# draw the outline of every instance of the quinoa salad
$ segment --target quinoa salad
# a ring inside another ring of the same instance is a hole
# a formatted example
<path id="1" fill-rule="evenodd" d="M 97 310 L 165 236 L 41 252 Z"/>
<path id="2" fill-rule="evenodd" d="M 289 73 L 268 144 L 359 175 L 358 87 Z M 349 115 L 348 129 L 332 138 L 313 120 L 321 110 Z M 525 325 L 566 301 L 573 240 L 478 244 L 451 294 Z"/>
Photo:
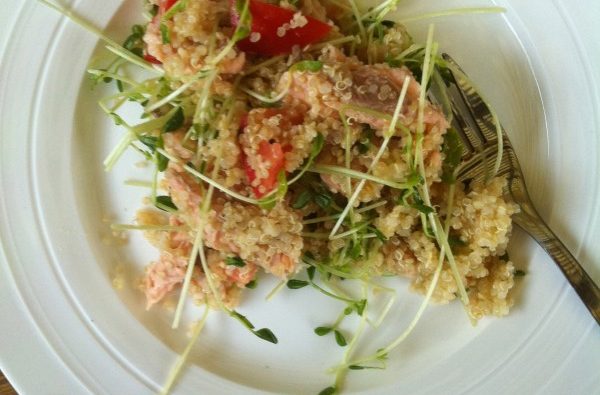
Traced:
<path id="1" fill-rule="evenodd" d="M 431 25 L 426 42 L 416 42 L 404 26 L 385 17 L 396 8 L 398 1 L 389 0 L 363 10 L 352 1 L 328 0 L 265 1 L 261 0 L 144 0 L 145 23 L 136 25 L 122 46 L 105 37 L 106 47 L 118 56 L 107 66 L 89 70 L 95 82 L 117 83 L 118 93 L 100 101 L 101 108 L 127 131 L 121 142 L 104 162 L 109 171 L 126 149 L 134 149 L 155 167 L 148 204 L 137 212 L 135 223 L 126 228 L 141 230 L 156 251 L 156 258 L 148 264 L 140 284 L 148 309 L 158 309 L 168 295 L 178 295 L 173 327 L 178 326 L 184 303 L 195 303 L 228 313 L 261 339 L 277 344 L 277 336 L 267 328 L 258 329 L 235 310 L 263 275 L 280 279 L 279 291 L 309 287 L 340 301 L 346 308 L 334 325 L 315 328 L 316 335 L 334 334 L 340 347 L 348 343 L 336 326 L 346 316 L 356 314 L 364 325 L 370 300 L 343 292 L 339 282 L 389 295 L 395 291 L 376 283 L 380 277 L 400 277 L 409 280 L 396 283 L 424 295 L 424 303 L 447 304 L 457 299 L 473 323 L 485 316 L 505 316 L 514 302 L 510 294 L 516 271 L 506 252 L 511 230 L 511 217 L 519 207 L 502 198 L 506 179 L 491 176 L 483 185 L 456 179 L 462 148 L 452 125 L 452 112 L 430 92 L 445 90 L 444 78 L 453 70 L 443 59 Z M 336 373 L 335 383 L 321 393 L 341 392 L 344 372 L 382 363 L 399 341 L 376 351 L 371 357 L 354 359 L 349 350 Z M 125 101 L 138 102 L 143 110 L 140 124 L 130 125 L 117 114 Z M 141 81 L 133 80 L 126 67 L 141 67 L 151 76 Z M 175 370 L 165 391 L 174 383 Z"/>

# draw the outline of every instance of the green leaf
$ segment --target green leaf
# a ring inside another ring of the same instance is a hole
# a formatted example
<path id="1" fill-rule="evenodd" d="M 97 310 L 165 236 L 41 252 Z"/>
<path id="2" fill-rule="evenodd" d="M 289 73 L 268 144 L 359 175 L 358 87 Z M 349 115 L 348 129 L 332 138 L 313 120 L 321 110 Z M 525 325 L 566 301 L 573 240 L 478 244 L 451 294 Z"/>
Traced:
<path id="1" fill-rule="evenodd" d="M 314 329 L 314 333 L 318 335 L 319 336 L 323 336 L 329 333 L 334 329 L 330 327 L 318 327 Z"/>
<path id="2" fill-rule="evenodd" d="M 377 356 L 377 359 L 383 361 L 387 360 L 388 359 L 388 355 L 387 353 L 383 353 L 383 354 Z M 376 351 L 378 355 L 379 354 L 385 349 L 381 348 Z"/>
<path id="3" fill-rule="evenodd" d="M 358 150 L 361 155 L 367 153 L 372 145 L 371 140 L 375 135 L 375 131 L 369 125 L 365 124 L 362 129 L 362 135 L 360 139 L 356 144 Z"/>
<path id="4" fill-rule="evenodd" d="M 162 42 L 162 44 L 170 44 L 170 33 L 167 25 L 163 23 L 160 23 L 160 30 Z"/>
<path id="5" fill-rule="evenodd" d="M 367 230 L 375 234 L 377 238 L 378 239 L 383 242 L 387 241 L 387 239 L 379 229 L 374 226 L 369 226 L 368 225 Z"/>
<path id="6" fill-rule="evenodd" d="M 462 142 L 457 132 L 453 128 L 449 128 L 444 138 L 444 142 L 442 148 L 442 152 L 444 155 L 444 160 L 442 166 L 442 181 L 451 184 L 456 182 L 454 171 L 461 161 L 462 151 Z"/>
<path id="7" fill-rule="evenodd" d="M 165 171 L 168 165 L 169 161 L 169 159 L 163 155 L 157 152 L 156 153 L 157 167 L 159 171 L 160 172 L 161 172 Z"/>
<path id="8" fill-rule="evenodd" d="M 141 25 L 133 25 L 131 30 L 132 32 L 126 39 L 123 43 L 123 47 L 133 53 L 137 55 L 142 51 L 144 46 L 143 37 L 145 33 L 145 28 Z"/>
<path id="9" fill-rule="evenodd" d="M 354 370 L 358 370 L 373 369 L 381 370 L 385 369 L 382 367 L 372 366 L 354 365 L 351 365 L 347 367 L 349 368 L 347 369 Z"/>
<path id="10" fill-rule="evenodd" d="M 313 266 L 311 266 L 307 268 L 307 272 L 308 278 L 312 281 L 314 277 L 316 268 Z"/>
<path id="11" fill-rule="evenodd" d="M 350 243 L 350 247 L 347 252 L 348 256 L 353 259 L 355 260 L 359 258 L 363 255 L 363 246 L 361 241 L 359 240 L 351 240 Z"/>
<path id="12" fill-rule="evenodd" d="M 331 205 L 332 201 L 332 197 L 327 194 L 321 193 L 319 193 L 315 195 L 314 199 L 316 204 L 320 207 L 324 209 L 326 209 Z"/>
<path id="13" fill-rule="evenodd" d="M 344 315 L 349 315 L 355 310 L 351 307 L 349 306 L 344 309 Z"/>
<path id="14" fill-rule="evenodd" d="M 305 287 L 310 284 L 308 282 L 303 280 L 291 279 L 286 284 L 289 289 L 299 289 Z"/>
<path id="15" fill-rule="evenodd" d="M 142 58 L 144 57 L 144 53 L 143 48 L 134 48 L 130 51 L 135 55 L 141 58 Z"/>
<path id="16" fill-rule="evenodd" d="M 425 204 L 421 198 L 418 192 L 416 190 L 413 194 L 414 203 L 411 206 L 419 211 L 424 214 L 427 215 L 436 211 L 431 207 Z"/>
<path id="17" fill-rule="evenodd" d="M 248 283 L 247 283 L 245 287 L 249 289 L 255 289 L 257 286 L 257 281 L 255 280 L 253 280 Z"/>
<path id="18" fill-rule="evenodd" d="M 246 327 L 249 329 L 253 330 L 254 329 L 254 325 L 243 315 L 234 310 L 233 309 L 230 313 L 230 317 L 231 316 L 239 321 Z"/>
<path id="19" fill-rule="evenodd" d="M 150 149 L 153 154 L 155 151 L 157 146 L 158 138 L 153 136 L 141 136 L 138 138 L 140 142 Z"/>
<path id="20" fill-rule="evenodd" d="M 185 119 L 184 114 L 182 107 L 178 107 L 174 114 L 167 121 L 163 127 L 163 132 L 167 133 L 175 131 L 179 129 L 183 126 L 184 122 Z"/>
<path id="21" fill-rule="evenodd" d="M 145 34 L 145 30 L 146 30 L 144 26 L 139 24 L 134 24 L 131 29 L 132 31 L 132 35 L 139 36 L 137 37 L 141 37 Z"/>
<path id="22" fill-rule="evenodd" d="M 113 112 L 112 112 L 108 114 L 113 120 L 115 124 L 115 125 L 119 126 L 127 123 L 117 114 Z"/>
<path id="23" fill-rule="evenodd" d="M 449 244 L 451 248 L 456 247 L 462 247 L 467 245 L 468 244 L 459 237 L 460 236 L 453 235 L 449 235 L 448 238 L 448 244 Z"/>
<path id="24" fill-rule="evenodd" d="M 310 260 L 315 260 L 315 258 L 314 254 L 310 251 L 306 251 L 304 254 L 304 258 Z"/>
<path id="25" fill-rule="evenodd" d="M 332 386 L 331 386 L 329 387 L 328 387 L 319 392 L 319 394 L 317 395 L 333 395 L 337 392 L 336 387 Z"/>
<path id="26" fill-rule="evenodd" d="M 312 199 L 312 192 L 309 190 L 305 190 L 299 194 L 291 206 L 294 209 L 301 209 L 305 207 Z"/>
<path id="27" fill-rule="evenodd" d="M 288 187 L 286 175 L 285 170 L 281 170 L 278 175 L 278 182 L 277 189 L 275 193 L 259 200 L 258 205 L 262 208 L 267 210 L 271 210 L 276 205 L 277 201 L 283 200 L 287 192 Z"/>
<path id="28" fill-rule="evenodd" d="M 173 202 L 171 197 L 166 195 L 161 195 L 163 196 L 157 196 L 156 199 L 156 207 L 162 210 L 167 211 L 162 207 L 170 208 L 174 210 L 178 210 L 176 206 Z"/>
<path id="29" fill-rule="evenodd" d="M 360 365 L 350 365 L 349 364 L 348 369 L 353 370 L 361 370 L 365 369 L 365 367 Z"/>
<path id="30" fill-rule="evenodd" d="M 366 299 L 362 299 L 354 304 L 354 306 L 359 316 L 362 316 L 364 312 L 364 310 L 367 304 L 367 300 Z"/>
<path id="31" fill-rule="evenodd" d="M 321 133 L 318 133 L 316 137 L 313 140 L 311 144 L 311 150 L 310 155 L 311 159 L 313 159 L 321 152 L 324 145 L 325 140 L 324 137 Z"/>
<path id="32" fill-rule="evenodd" d="M 309 60 L 305 60 L 303 61 L 297 62 L 297 63 L 292 66 L 291 65 L 290 71 L 299 71 L 304 72 L 302 71 L 316 72 L 320 71 L 323 67 L 323 63 L 321 61 Z"/>
<path id="33" fill-rule="evenodd" d="M 244 39 L 250 35 L 251 30 L 250 28 L 246 26 L 238 25 L 238 26 L 232 37 L 233 42 L 237 42 Z"/>
<path id="34" fill-rule="evenodd" d="M 345 347 L 347 344 L 346 340 L 342 333 L 340 331 L 336 330 L 334 332 L 336 343 L 341 347 Z"/>
<path id="35" fill-rule="evenodd" d="M 225 259 L 225 263 L 228 265 L 239 267 L 243 267 L 247 264 L 239 257 L 237 256 L 231 256 L 233 257 L 228 257 Z"/>
<path id="36" fill-rule="evenodd" d="M 155 157 L 157 168 L 159 172 L 163 172 L 167 168 L 169 161 L 169 159 L 157 151 L 155 151 Z M 157 139 L 155 148 L 164 148 L 164 142 L 162 136 L 159 136 Z"/>
<path id="37" fill-rule="evenodd" d="M 275 344 L 279 343 L 277 338 L 271 330 L 267 328 L 263 328 L 256 331 L 253 331 L 254 334 L 260 338 L 269 342 Z"/>

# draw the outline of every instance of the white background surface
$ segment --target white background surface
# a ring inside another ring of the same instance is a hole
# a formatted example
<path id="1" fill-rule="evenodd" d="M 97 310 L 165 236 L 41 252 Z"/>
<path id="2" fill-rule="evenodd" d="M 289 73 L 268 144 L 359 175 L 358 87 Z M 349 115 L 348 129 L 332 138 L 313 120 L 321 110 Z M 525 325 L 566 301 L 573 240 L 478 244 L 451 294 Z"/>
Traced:
<path id="1" fill-rule="evenodd" d="M 132 171 L 134 158 L 127 159 L 113 177 L 99 171 L 100 161 L 113 138 L 100 133 L 80 133 L 85 128 L 112 129 L 93 109 L 94 97 L 82 83 L 84 70 L 96 40 L 81 30 L 63 21 L 57 31 L 58 16 L 29 2 L 13 1 L 10 8 L 0 7 L 0 188 L 0 233 L 3 250 L 0 283 L 0 366 L 21 393 L 150 393 L 158 389 L 184 339 L 183 332 L 173 334 L 165 329 L 168 315 L 144 313 L 134 292 L 117 294 L 110 288 L 109 274 L 114 252 L 102 247 L 96 229 L 99 223 L 97 209 L 110 209 L 123 221 L 129 221 L 140 197 L 131 192 L 123 198 L 119 184 Z M 595 241 L 600 237 L 599 182 L 599 116 L 598 83 L 600 79 L 600 1 L 538 1 L 497 1 L 510 9 L 506 16 L 528 57 L 512 59 L 515 44 L 506 37 L 506 29 L 497 35 L 481 29 L 481 19 L 439 22 L 439 31 L 453 27 L 461 42 L 442 42 L 468 71 L 495 104 L 518 150 L 535 201 L 552 226 L 578 256 L 596 281 L 600 281 L 600 249 Z M 489 320 L 472 330 L 456 306 L 431 309 L 420 325 L 420 332 L 403 347 L 397 362 L 386 372 L 360 374 L 349 382 L 349 389 L 385 393 L 400 391 L 411 393 L 598 393 L 600 386 L 600 331 L 550 260 L 524 236 L 516 231 L 514 260 L 521 256 L 529 273 L 520 289 L 520 299 L 512 315 L 502 321 Z M 327 376 L 317 374 L 336 361 L 336 356 L 311 362 L 312 353 L 298 354 L 295 361 L 288 353 L 310 347 L 336 351 L 327 342 L 319 343 L 309 331 L 328 315 L 308 314 L 306 327 L 289 327 L 304 322 L 285 317 L 306 294 L 290 294 L 277 299 L 268 311 L 260 311 L 261 298 L 252 295 L 247 307 L 254 322 L 270 326 L 289 345 L 273 348 L 254 342 L 219 316 L 213 316 L 180 390 L 203 389 L 210 392 L 249 393 L 251 387 L 280 392 L 313 393 L 330 384 Z M 119 1 L 83 2 L 81 8 L 104 25 L 114 14 Z M 504 19 L 486 19 L 491 29 L 505 26 Z M 443 332 L 435 329 L 441 318 L 450 320 Z M 481 2 L 453 1 L 445 4 L 490 4 Z M 491 54 L 497 54 L 497 66 L 487 64 Z M 542 102 L 535 98 L 537 87 L 532 77 L 536 77 Z M 139 251 L 128 251 L 126 257 L 141 256 Z M 124 31 L 125 27 L 116 25 L 114 31 Z M 16 19 L 22 5 L 26 10 Z"/>

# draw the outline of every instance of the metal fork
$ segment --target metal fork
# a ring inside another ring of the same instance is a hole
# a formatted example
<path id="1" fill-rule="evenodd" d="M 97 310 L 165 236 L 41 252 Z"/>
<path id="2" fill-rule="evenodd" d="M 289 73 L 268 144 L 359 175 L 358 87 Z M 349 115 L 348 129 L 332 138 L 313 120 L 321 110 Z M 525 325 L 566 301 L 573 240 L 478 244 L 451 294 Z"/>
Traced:
<path id="1" fill-rule="evenodd" d="M 462 181 L 472 180 L 478 182 L 485 182 L 493 170 L 498 150 L 498 136 L 491 111 L 471 84 L 459 65 L 448 54 L 443 54 L 444 59 L 452 66 L 450 79 L 446 77 L 447 91 L 453 115 L 453 125 L 462 141 L 463 149 L 461 165 L 458 171 L 458 179 Z M 513 216 L 513 221 L 535 239 L 546 251 L 559 267 L 599 325 L 600 323 L 600 290 L 575 258 L 540 217 L 528 194 L 522 172 L 512 145 L 506 133 L 502 127 L 502 155 L 498 175 L 507 177 L 507 184 L 503 192 L 504 196 L 520 206 L 520 212 Z"/>

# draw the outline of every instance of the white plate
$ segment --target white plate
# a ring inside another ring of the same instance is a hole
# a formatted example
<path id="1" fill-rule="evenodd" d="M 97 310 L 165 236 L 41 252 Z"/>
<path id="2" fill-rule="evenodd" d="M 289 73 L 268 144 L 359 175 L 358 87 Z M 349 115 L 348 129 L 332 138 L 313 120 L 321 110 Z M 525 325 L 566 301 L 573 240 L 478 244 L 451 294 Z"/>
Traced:
<path id="1" fill-rule="evenodd" d="M 139 159 L 133 154 L 126 156 L 111 175 L 103 173 L 100 161 L 119 137 L 119 130 L 101 115 L 94 102 L 102 92 L 90 92 L 85 70 L 98 39 L 33 1 L 20 1 L 0 10 L 0 262 L 0 366 L 20 393 L 55 393 L 140 394 L 157 392 L 186 341 L 185 328 L 174 332 L 169 327 L 170 314 L 159 310 L 145 311 L 142 295 L 130 287 L 118 292 L 111 285 L 111 277 L 118 261 L 138 269 L 155 254 L 138 235 L 130 235 L 131 243 L 123 249 L 106 241 L 110 231 L 103 218 L 109 214 L 114 221 L 130 222 L 145 191 L 123 186 L 123 180 L 144 177 L 147 171 L 134 165 Z M 600 30 L 597 26 L 600 3 L 594 0 L 579 1 L 576 6 L 564 0 L 496 1 L 445 1 L 444 7 L 497 4 L 509 9 L 505 15 L 460 17 L 436 20 L 437 39 L 466 69 L 497 109 L 518 151 L 534 199 L 540 211 L 595 279 L 600 282 L 599 130 Z M 484 319 L 477 328 L 471 328 L 458 305 L 430 307 L 413 335 L 392 354 L 388 370 L 350 373 L 347 392 L 432 394 L 437 393 L 597 393 L 600 388 L 600 330 L 550 259 L 525 234 L 516 230 L 511 248 L 514 261 L 529 273 L 516 288 L 517 305 L 506 319 Z M 316 338 L 311 329 L 330 320 L 342 307 L 308 290 L 283 292 L 268 304 L 262 301 L 271 284 L 265 280 L 239 308 L 258 326 L 269 326 L 280 337 L 278 346 L 258 340 L 221 314 L 212 314 L 191 359 L 192 363 L 176 389 L 179 394 L 200 390 L 206 393 L 316 393 L 333 380 L 323 370 L 339 361 L 342 352 L 329 337 Z M 122 38 L 136 11 L 136 0 L 81 1 L 75 3 L 76 12 L 107 28 L 114 38 Z M 373 350 L 404 328 L 421 298 L 405 291 L 406 283 L 401 281 L 400 298 L 389 324 L 364 344 Z M 407 14 L 440 7 L 439 1 L 406 1 Z M 422 37 L 426 23 L 409 25 L 417 38 Z M 131 284 L 135 270 L 127 275 Z"/>

